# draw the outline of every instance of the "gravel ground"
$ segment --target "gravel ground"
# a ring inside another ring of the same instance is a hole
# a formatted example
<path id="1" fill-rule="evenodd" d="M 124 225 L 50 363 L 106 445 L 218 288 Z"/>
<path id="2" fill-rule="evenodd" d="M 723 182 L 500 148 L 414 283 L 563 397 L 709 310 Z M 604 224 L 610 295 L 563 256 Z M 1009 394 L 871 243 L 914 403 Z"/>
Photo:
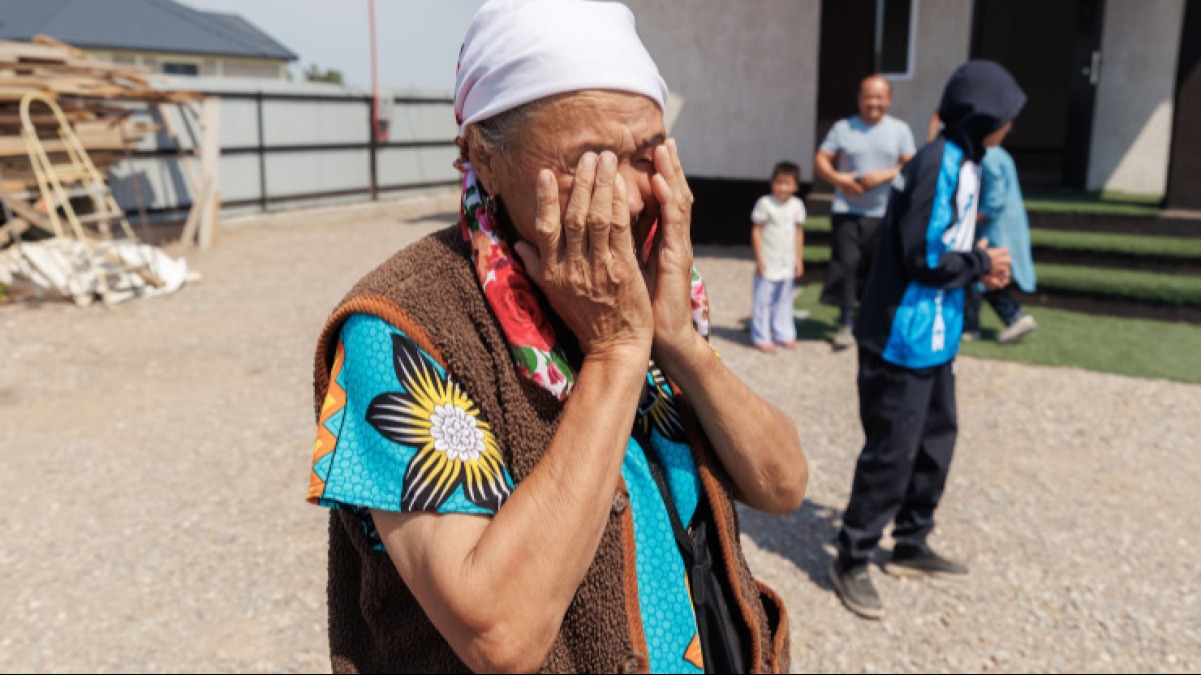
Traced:
<path id="1" fill-rule="evenodd" d="M 328 669 L 324 624 L 324 512 L 303 502 L 313 430 L 309 376 L 313 342 L 323 318 L 351 283 L 394 250 L 448 221 L 444 215 L 415 222 L 412 209 L 432 207 L 428 201 L 397 212 L 353 208 L 267 218 L 254 227 L 229 229 L 213 251 L 188 257 L 206 279 L 172 297 L 141 301 L 110 310 L 49 303 L 0 307 L 0 445 L 5 455 L 0 523 L 0 672 L 320 671 Z M 728 364 L 795 418 L 812 467 L 809 498 L 799 512 L 778 519 L 744 510 L 744 539 L 752 567 L 783 594 L 792 615 L 793 665 L 797 671 L 1194 671 L 1201 668 L 1201 573 L 1195 524 L 1201 521 L 1201 387 L 1067 370 L 963 359 L 959 365 L 961 437 L 934 544 L 969 561 L 974 574 L 964 583 L 902 581 L 875 574 L 889 613 L 880 623 L 858 620 L 841 607 L 824 575 L 860 442 L 852 353 L 833 354 L 824 343 L 804 343 L 794 352 L 767 357 L 749 348 L 740 327 L 749 310 L 751 264 L 744 249 L 698 250 L 713 298 L 716 341 Z"/>

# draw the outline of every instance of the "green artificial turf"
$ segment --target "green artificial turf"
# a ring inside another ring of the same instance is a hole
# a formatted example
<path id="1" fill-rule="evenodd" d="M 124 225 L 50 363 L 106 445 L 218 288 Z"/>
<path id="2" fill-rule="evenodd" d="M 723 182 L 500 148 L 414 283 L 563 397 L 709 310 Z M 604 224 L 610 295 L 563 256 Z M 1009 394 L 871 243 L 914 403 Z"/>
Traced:
<path id="1" fill-rule="evenodd" d="M 1029 192 L 1024 195 L 1024 202 L 1028 210 L 1044 212 L 1075 213 L 1122 216 L 1158 216 L 1161 212 L 1161 198 L 1152 196 L 1134 195 L 1114 192 L 1094 193 L 1064 190 L 1058 191 L 1047 191 Z M 806 224 L 806 229 L 814 231 L 830 231 L 829 216 L 811 216 Z"/>
<path id="2" fill-rule="evenodd" d="M 1112 234 L 1089 232 L 1031 229 L 1031 245 L 1066 250 L 1075 250 L 1095 252 L 1110 252 L 1178 258 L 1201 258 L 1201 238 L 1189 238 Z"/>
<path id="3" fill-rule="evenodd" d="M 1031 228 L 1031 245 L 1058 249 L 1103 252 L 1113 252 L 1181 258 L 1201 258 L 1201 237 L 1174 237 L 1162 236 L 1113 234 L 1083 231 L 1074 231 Z M 805 223 L 805 232 L 822 234 L 831 232 L 830 216 L 813 216 Z"/>
<path id="4" fill-rule="evenodd" d="M 1201 306 L 1201 276 L 1159 273 L 1148 271 L 1088 267 L 1071 265 L 1036 263 L 1039 290 L 1048 292 L 1065 291 L 1161 303 L 1178 306 Z M 806 264 L 821 264 L 830 260 L 830 246 L 810 244 L 805 247 L 804 257 Z M 1112 245 L 1117 235 L 1096 235 L 1098 239 L 1085 239 L 1084 244 Z M 1195 246 L 1190 239 L 1188 245 L 1179 247 L 1175 253 L 1191 254 Z M 1156 254 L 1167 255 L 1165 247 Z"/>
<path id="5" fill-rule="evenodd" d="M 1066 212 L 1124 216 L 1154 216 L 1159 215 L 1161 198 L 1142 195 L 1135 195 L 1113 192 L 1091 193 L 1063 190 L 1061 191 L 1032 192 L 1024 194 L 1024 201 L 1028 210 L 1050 212 Z"/>
<path id="6" fill-rule="evenodd" d="M 830 217 L 825 214 L 820 216 L 811 216 L 807 218 L 803 227 L 806 232 L 814 232 L 827 233 L 831 231 L 831 224 Z"/>
<path id="7" fill-rule="evenodd" d="M 1174 305 L 1186 305 L 1201 306 L 1201 277 L 1165 274 L 1133 270 L 1091 268 L 1065 265 L 1041 264 L 1036 263 L 1039 290 L 1053 293 L 1057 290 L 1091 293 L 1101 295 L 1159 302 Z"/>
<path id="8" fill-rule="evenodd" d="M 1201 384 L 1201 325 L 1097 316 L 1061 310 L 1037 307 L 1025 308 L 1039 324 L 1039 329 L 1018 343 L 1005 345 L 994 342 L 1001 329 L 1000 322 L 987 304 L 982 308 L 983 340 L 964 343 L 962 353 L 969 356 L 1050 366 L 1070 367 L 1147 378 L 1156 378 Z M 809 317 L 798 322 L 798 337 L 803 340 L 831 340 L 836 330 L 837 309 L 819 304 L 820 285 L 811 284 L 798 297 L 796 307 L 809 312 Z"/>
<path id="9" fill-rule="evenodd" d="M 807 244 L 804 249 L 804 253 L 803 258 L 806 263 L 828 263 L 831 257 L 831 247 L 826 245 L 817 245 Z"/>

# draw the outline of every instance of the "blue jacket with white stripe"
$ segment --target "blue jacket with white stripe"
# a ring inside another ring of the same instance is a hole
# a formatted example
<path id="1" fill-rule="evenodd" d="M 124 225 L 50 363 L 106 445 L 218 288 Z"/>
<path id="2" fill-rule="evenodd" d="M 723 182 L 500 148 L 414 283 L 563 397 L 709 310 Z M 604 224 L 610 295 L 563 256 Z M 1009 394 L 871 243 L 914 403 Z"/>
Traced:
<path id="1" fill-rule="evenodd" d="M 990 259 L 985 251 L 973 248 L 981 170 L 960 145 L 944 136 L 923 147 L 900 173 L 894 184 L 854 332 L 861 347 L 882 356 L 887 361 L 913 370 L 944 365 L 957 355 L 963 325 L 964 287 L 990 272 Z"/>
<path id="2" fill-rule="evenodd" d="M 980 188 L 980 166 L 986 137 L 1016 117 L 1027 100 L 1023 90 L 1004 68 L 990 61 L 972 60 L 960 66 L 947 82 L 939 107 L 939 116 L 946 126 L 940 138 L 922 148 L 897 176 L 879 236 L 877 249 L 854 332 L 861 348 L 880 354 L 888 362 L 911 369 L 933 368 L 949 362 L 957 355 L 963 325 L 964 287 L 991 272 L 991 262 L 986 252 L 972 247 Z"/>

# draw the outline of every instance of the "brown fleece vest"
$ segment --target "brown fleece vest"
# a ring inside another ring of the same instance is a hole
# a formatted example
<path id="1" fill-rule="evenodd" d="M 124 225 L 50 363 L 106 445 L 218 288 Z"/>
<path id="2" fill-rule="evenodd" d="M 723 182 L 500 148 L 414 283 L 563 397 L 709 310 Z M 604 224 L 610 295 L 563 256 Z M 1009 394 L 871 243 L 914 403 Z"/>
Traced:
<path id="1" fill-rule="evenodd" d="M 356 312 L 374 315 L 397 327 L 444 366 L 480 409 L 494 431 L 507 466 L 517 485 L 533 471 L 554 436 L 563 405 L 539 386 L 520 375 L 471 266 L 470 251 L 456 226 L 431 235 L 396 254 L 356 284 L 327 322 L 318 343 L 315 364 L 315 408 L 318 414 L 327 390 L 336 345 L 343 321 Z M 329 635 L 333 672 L 397 672 L 448 673 L 469 671 L 420 608 L 386 554 L 372 549 L 356 516 L 344 511 L 332 511 L 329 523 L 328 588 Z M 560 632 L 541 671 L 545 672 L 646 672 L 648 665 L 646 639 L 642 629 L 635 571 L 633 518 L 624 485 L 614 497 L 609 521 L 595 557 L 567 611 Z M 712 460 L 711 449 L 693 414 L 681 397 L 680 406 L 708 501 L 712 506 L 724 561 L 716 561 L 734 592 L 737 616 L 750 634 L 752 672 L 788 672 L 788 618 L 780 598 L 769 588 L 752 578 L 738 540 L 739 528 L 725 473 Z"/>

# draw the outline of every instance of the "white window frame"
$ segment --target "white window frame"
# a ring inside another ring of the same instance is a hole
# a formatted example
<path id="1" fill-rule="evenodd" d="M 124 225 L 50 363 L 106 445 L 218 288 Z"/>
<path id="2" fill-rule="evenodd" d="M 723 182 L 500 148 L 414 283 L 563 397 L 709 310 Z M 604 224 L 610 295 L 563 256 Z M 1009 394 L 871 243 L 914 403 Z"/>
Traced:
<path id="1" fill-rule="evenodd" d="M 912 81 L 915 76 L 915 69 L 917 42 L 917 31 L 920 0 L 911 0 L 906 71 L 902 73 L 879 73 L 886 79 L 890 81 Z M 880 53 L 883 39 L 883 5 L 889 0 L 877 0 L 875 35 L 873 47 L 876 55 Z"/>

